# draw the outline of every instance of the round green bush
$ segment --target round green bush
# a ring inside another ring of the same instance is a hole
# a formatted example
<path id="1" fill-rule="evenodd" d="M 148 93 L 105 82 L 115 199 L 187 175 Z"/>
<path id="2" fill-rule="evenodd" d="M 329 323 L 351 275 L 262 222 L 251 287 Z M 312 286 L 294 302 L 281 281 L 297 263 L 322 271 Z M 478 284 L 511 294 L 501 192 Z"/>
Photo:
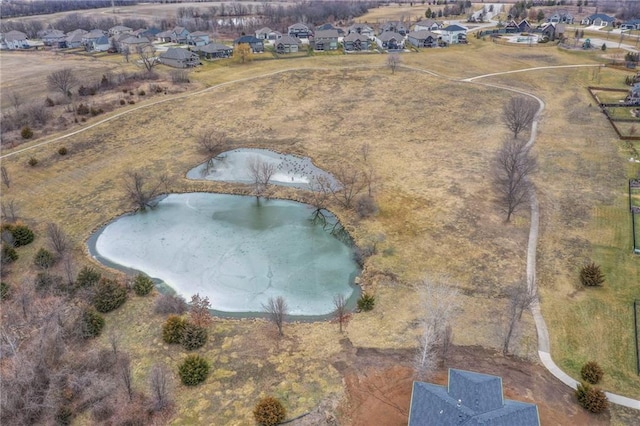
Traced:
<path id="1" fill-rule="evenodd" d="M 575 392 L 579 405 L 591 412 L 597 414 L 605 411 L 608 407 L 608 401 L 605 393 L 601 390 L 586 383 L 577 384 L 577 388 Z"/>
<path id="2" fill-rule="evenodd" d="M 200 348 L 206 344 L 208 338 L 208 334 L 206 329 L 197 325 L 187 321 L 184 325 L 184 327 L 181 338 L 181 343 L 183 347 L 187 350 L 194 350 Z"/>
<path id="3" fill-rule="evenodd" d="M 41 269 L 49 269 L 55 264 L 56 260 L 53 254 L 49 251 L 44 248 L 40 248 L 34 257 L 34 265 Z"/>
<path id="4" fill-rule="evenodd" d="M 266 426 L 274 426 L 280 424 L 286 418 L 286 410 L 279 400 L 270 396 L 261 399 L 255 407 L 253 411 L 254 418 L 259 425 Z"/>
<path id="5" fill-rule="evenodd" d="M 582 367 L 581 371 L 581 375 L 584 380 L 591 384 L 596 384 L 602 379 L 604 372 L 597 362 L 593 361 L 589 361 Z"/>
<path id="6" fill-rule="evenodd" d="M 133 289 L 137 296 L 144 296 L 149 294 L 154 287 L 153 281 L 150 278 L 143 274 L 139 274 L 134 278 Z"/>
<path id="7" fill-rule="evenodd" d="M 64 156 L 68 153 L 68 151 L 66 147 L 60 147 L 57 152 L 58 152 L 59 155 Z"/>
<path id="8" fill-rule="evenodd" d="M 1 253 L 2 264 L 9 264 L 14 262 L 20 257 L 15 249 L 15 248 L 5 244 L 2 244 Z"/>
<path id="9" fill-rule="evenodd" d="M 192 355 L 189 355 L 179 367 L 179 373 L 182 383 L 187 386 L 195 386 L 203 382 L 207 377 L 209 373 L 209 363 L 203 358 L 196 354 Z"/>
<path id="10" fill-rule="evenodd" d="M 97 285 L 93 300 L 93 304 L 98 312 L 105 313 L 115 310 L 125 303 L 127 296 L 127 289 L 116 280 L 102 278 Z"/>
<path id="11" fill-rule="evenodd" d="M 375 296 L 364 293 L 362 293 L 361 297 L 358 299 L 357 304 L 358 309 L 365 312 L 370 311 L 374 308 L 375 304 Z"/>
<path id="12" fill-rule="evenodd" d="M 34 240 L 35 236 L 32 230 L 28 226 L 24 225 L 16 225 L 11 227 L 10 231 L 12 234 L 14 239 L 14 243 L 15 247 L 25 246 L 29 244 Z"/>
<path id="13" fill-rule="evenodd" d="M 99 336 L 104 328 L 105 322 L 104 317 L 93 309 L 89 308 L 83 312 L 81 322 L 81 326 L 82 336 L 86 339 Z"/>
<path id="14" fill-rule="evenodd" d="M 21 130 L 21 137 L 24 139 L 29 139 L 33 137 L 33 132 L 30 128 L 29 126 L 24 126 Z"/>
<path id="15" fill-rule="evenodd" d="M 181 343 L 186 323 L 186 320 L 176 315 L 170 315 L 165 322 L 163 326 L 162 333 L 163 341 L 167 343 L 172 344 Z"/>
<path id="16" fill-rule="evenodd" d="M 11 287 L 8 283 L 2 282 L 0 282 L 0 300 L 3 301 L 10 299 Z"/>
<path id="17" fill-rule="evenodd" d="M 80 271 L 76 279 L 76 285 L 79 287 L 89 287 L 93 286 L 99 282 L 101 278 L 101 274 L 92 267 L 84 266 Z"/>

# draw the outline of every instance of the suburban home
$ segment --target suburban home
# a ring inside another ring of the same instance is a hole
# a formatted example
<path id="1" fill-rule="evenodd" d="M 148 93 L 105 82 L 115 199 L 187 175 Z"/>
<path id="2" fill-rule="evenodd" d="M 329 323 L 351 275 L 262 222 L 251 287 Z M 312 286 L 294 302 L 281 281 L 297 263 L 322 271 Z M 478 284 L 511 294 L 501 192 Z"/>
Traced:
<path id="1" fill-rule="evenodd" d="M 200 59 L 198 55 L 185 49 L 181 48 L 170 48 L 165 52 L 161 53 L 159 57 L 159 62 L 165 65 L 170 66 L 176 68 L 185 68 L 194 67 L 200 64 Z"/>
<path id="2" fill-rule="evenodd" d="M 344 51 L 365 51 L 370 49 L 370 41 L 369 37 L 353 32 L 344 37 L 343 39 Z"/>
<path id="3" fill-rule="evenodd" d="M 46 46 L 57 46 L 59 42 L 65 40 L 66 36 L 62 31 L 54 29 L 48 29 L 50 30 L 45 30 L 38 33 L 40 38 Z"/>
<path id="4" fill-rule="evenodd" d="M 307 39 L 312 36 L 311 30 L 305 25 L 301 23 L 297 23 L 288 27 L 288 35 L 295 37 L 299 39 Z"/>
<path id="5" fill-rule="evenodd" d="M 383 33 L 376 37 L 376 42 L 380 48 L 388 50 L 396 50 L 403 49 L 404 37 L 398 33 L 389 31 Z"/>
<path id="6" fill-rule="evenodd" d="M 3 43 L 8 50 L 12 50 L 23 49 L 29 48 L 29 45 L 27 41 L 27 35 L 19 31 L 13 30 L 3 34 Z"/>
<path id="7" fill-rule="evenodd" d="M 253 36 L 246 35 L 234 40 L 234 46 L 238 46 L 240 44 L 249 44 L 249 45 L 254 53 L 264 52 L 264 41 Z"/>
<path id="8" fill-rule="evenodd" d="M 375 36 L 375 33 L 373 28 L 365 24 L 359 23 L 358 23 L 351 25 L 347 30 L 347 34 L 356 33 L 362 35 L 369 38 L 369 39 L 373 40 Z"/>
<path id="9" fill-rule="evenodd" d="M 315 31 L 334 30 L 338 32 L 339 37 L 345 36 L 344 35 L 345 31 L 341 28 L 336 27 L 329 23 L 325 23 L 315 28 Z"/>
<path id="10" fill-rule="evenodd" d="M 454 369 L 449 369 L 447 387 L 423 382 L 414 382 L 411 399 L 408 426 L 425 426 L 436 425 L 440 426 L 471 425 L 498 426 L 512 425 L 525 426 L 541 426 L 537 406 L 534 404 L 504 399 L 502 381 L 501 377 Z"/>
<path id="11" fill-rule="evenodd" d="M 112 27 L 108 30 L 108 34 L 111 36 L 115 36 L 121 34 L 127 33 L 131 33 L 134 29 L 125 26 L 119 25 Z"/>
<path id="12" fill-rule="evenodd" d="M 632 19 L 621 24 L 620 29 L 623 30 L 640 30 L 640 19 Z"/>
<path id="13" fill-rule="evenodd" d="M 133 35 L 137 37 L 146 37 L 150 40 L 151 40 L 155 39 L 157 34 L 158 34 L 162 31 L 154 27 L 150 27 L 152 28 L 144 29 L 140 29 L 132 32 L 132 36 Z"/>
<path id="14" fill-rule="evenodd" d="M 339 35 L 337 30 L 333 29 L 334 30 L 322 30 L 316 31 L 313 38 L 314 46 L 314 50 L 323 51 L 332 50 L 336 50 L 338 47 L 338 39 Z"/>
<path id="15" fill-rule="evenodd" d="M 580 24 L 584 25 L 602 27 L 612 26 L 615 21 L 615 18 L 604 14 L 597 13 L 589 16 L 583 19 Z"/>
<path id="16" fill-rule="evenodd" d="M 170 31 L 162 31 L 164 32 L 160 32 L 155 35 L 156 40 L 160 42 L 171 42 L 172 38 L 172 32 Z"/>
<path id="17" fill-rule="evenodd" d="M 77 48 L 82 46 L 83 33 L 75 31 L 67 34 L 67 36 L 64 42 L 59 42 L 58 45 L 59 48 Z M 80 30 L 83 31 L 85 30 Z"/>
<path id="18" fill-rule="evenodd" d="M 187 35 L 187 43 L 192 46 L 203 46 L 210 43 L 210 35 L 206 32 L 200 31 L 196 31 Z"/>
<path id="19" fill-rule="evenodd" d="M 98 29 L 94 29 L 82 35 L 82 44 L 86 47 L 94 43 L 92 42 L 106 35 L 105 34 L 102 30 Z"/>
<path id="20" fill-rule="evenodd" d="M 630 90 L 628 95 L 625 99 L 626 104 L 629 105 L 640 105 L 640 83 L 635 83 Z"/>
<path id="21" fill-rule="evenodd" d="M 273 41 L 278 39 L 283 36 L 280 32 L 272 30 L 267 27 L 265 27 L 255 31 L 255 37 L 261 40 L 264 40 Z"/>
<path id="22" fill-rule="evenodd" d="M 547 39 L 548 41 L 552 41 L 562 37 L 565 32 L 566 25 L 564 24 L 544 23 L 532 31 L 535 33 L 541 34 L 543 39 Z"/>
<path id="23" fill-rule="evenodd" d="M 443 25 L 441 23 L 431 19 L 427 19 L 417 22 L 414 26 L 414 31 L 424 31 L 422 30 L 432 31 L 440 29 Z"/>
<path id="24" fill-rule="evenodd" d="M 530 25 L 526 19 L 524 19 L 518 23 L 517 24 L 515 20 L 510 21 L 506 26 L 505 24 L 505 32 L 508 33 L 517 33 L 528 32 L 532 31 L 533 27 Z"/>
<path id="25" fill-rule="evenodd" d="M 548 23 L 558 23 L 573 24 L 574 18 L 568 11 L 564 10 L 558 10 L 550 16 L 547 20 Z"/>
<path id="26" fill-rule="evenodd" d="M 287 35 L 285 35 L 280 38 L 274 42 L 274 45 L 276 52 L 281 54 L 286 53 L 293 53 L 298 52 L 301 44 L 302 44 L 301 40 L 294 37 Z"/>
<path id="27" fill-rule="evenodd" d="M 407 39 L 410 44 L 414 46 L 419 48 L 428 47 L 436 47 L 438 44 L 438 34 L 425 30 L 418 31 L 413 31 L 409 33 Z"/>
<path id="28" fill-rule="evenodd" d="M 171 42 L 175 43 L 186 44 L 188 39 L 189 33 L 189 32 L 186 28 L 178 26 L 177 26 L 172 30 L 171 31 Z"/>
<path id="29" fill-rule="evenodd" d="M 388 21 L 380 26 L 379 34 L 386 32 L 395 32 L 403 36 L 407 34 L 408 31 L 403 22 L 397 21 Z"/>
<path id="30" fill-rule="evenodd" d="M 109 39 L 106 35 L 102 35 L 101 37 L 95 38 L 90 39 L 85 45 L 85 49 L 88 51 L 103 52 L 107 51 L 111 47 L 111 43 Z"/>
<path id="31" fill-rule="evenodd" d="M 130 35 L 119 41 L 117 44 L 119 50 L 122 51 L 127 48 L 129 52 L 136 52 L 141 46 L 145 46 L 151 44 L 151 42 L 148 38 L 144 37 L 139 38 Z"/>
<path id="32" fill-rule="evenodd" d="M 233 49 L 232 47 L 217 43 L 211 43 L 206 45 L 195 48 L 196 51 L 201 58 L 206 59 L 211 59 L 228 58 L 232 55 Z"/>
<path id="33" fill-rule="evenodd" d="M 436 33 L 440 34 L 442 41 L 448 44 L 453 44 L 466 43 L 467 41 L 466 36 L 467 28 L 457 25 L 453 24 L 446 27 L 440 30 L 436 31 Z"/>

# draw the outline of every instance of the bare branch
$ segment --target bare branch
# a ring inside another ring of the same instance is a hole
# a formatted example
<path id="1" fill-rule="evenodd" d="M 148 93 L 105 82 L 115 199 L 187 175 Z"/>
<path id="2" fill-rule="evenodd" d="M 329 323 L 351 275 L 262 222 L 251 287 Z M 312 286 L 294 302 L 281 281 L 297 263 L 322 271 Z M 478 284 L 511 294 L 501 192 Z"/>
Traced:
<path id="1" fill-rule="evenodd" d="M 507 290 L 508 299 L 507 314 L 506 319 L 505 330 L 503 338 L 503 346 L 502 351 L 504 356 L 508 355 L 510 342 L 518 322 L 520 321 L 525 310 L 527 310 L 536 299 L 537 295 L 529 291 L 526 281 L 523 281 L 511 287 Z"/>
<path id="2" fill-rule="evenodd" d="M 158 364 L 154 364 L 151 370 L 149 382 L 150 382 L 151 397 L 152 397 L 154 411 L 160 411 L 169 406 L 171 403 L 169 395 L 171 383 L 170 374 L 164 365 Z"/>
<path id="3" fill-rule="evenodd" d="M 343 332 L 343 328 L 347 328 L 346 327 L 351 318 L 352 314 L 348 311 L 347 306 L 347 301 L 342 293 L 334 296 L 333 301 L 335 309 L 333 316 L 334 321 L 338 323 L 340 332 L 341 333 Z"/>
<path id="4" fill-rule="evenodd" d="M 287 304 L 285 300 L 282 296 L 275 297 L 277 298 L 270 297 L 266 305 L 264 303 L 262 306 L 264 310 L 267 314 L 270 320 L 277 326 L 278 330 L 280 336 L 283 336 L 283 324 L 288 312 L 288 308 Z"/>
<path id="5" fill-rule="evenodd" d="M 137 63 L 144 68 L 147 72 L 151 73 L 154 67 L 159 63 L 156 54 L 156 50 L 154 46 L 150 44 L 135 47 L 138 58 Z"/>
<path id="6" fill-rule="evenodd" d="M 215 156 L 219 154 L 225 150 L 228 144 L 228 141 L 226 133 L 212 129 L 205 129 L 198 133 L 196 137 L 196 140 L 201 149 L 208 155 Z"/>
<path id="7" fill-rule="evenodd" d="M 538 103 L 532 98 L 521 96 L 512 97 L 503 107 L 503 120 L 505 124 L 513 133 L 513 137 L 517 138 L 522 131 L 529 129 L 534 119 L 539 107 Z"/>
<path id="8" fill-rule="evenodd" d="M 137 207 L 137 209 L 144 210 L 148 207 L 154 207 L 153 200 L 162 193 L 163 185 L 166 192 L 168 183 L 168 177 L 165 175 L 160 176 L 156 182 L 150 183 L 147 176 L 145 176 L 138 172 L 127 172 L 124 177 L 124 187 L 126 199 Z"/>
<path id="9" fill-rule="evenodd" d="M 63 255 L 67 250 L 69 245 L 67 236 L 64 232 L 58 225 L 50 222 L 47 226 L 47 234 L 51 248 L 59 255 Z"/>
<path id="10" fill-rule="evenodd" d="M 2 180 L 2 181 L 8 189 L 10 186 L 11 181 L 7 168 L 3 165 L 4 166 L 0 166 L 0 172 Z"/>
<path id="11" fill-rule="evenodd" d="M 254 195 L 258 198 L 263 194 L 276 170 L 275 164 L 264 160 L 257 156 L 249 158 L 247 166 L 254 190 Z"/>
<path id="12" fill-rule="evenodd" d="M 524 204 L 528 202 L 532 184 L 529 177 L 537 169 L 537 163 L 535 157 L 531 156 L 525 142 L 517 140 L 506 139 L 501 148 L 496 155 L 495 161 L 493 181 L 494 187 L 498 194 L 498 200 L 504 211 L 507 214 L 506 221 L 509 222 L 512 214 Z"/>
<path id="13" fill-rule="evenodd" d="M 53 72 L 47 76 L 47 84 L 49 89 L 53 91 L 57 91 L 61 93 L 66 97 L 70 98 L 72 94 L 71 92 L 74 87 L 78 84 L 78 81 L 73 70 L 70 68 L 65 68 Z"/>
<path id="14" fill-rule="evenodd" d="M 387 64 L 392 72 L 392 74 L 394 74 L 398 66 L 401 62 L 400 56 L 396 53 L 389 53 L 387 57 Z"/>

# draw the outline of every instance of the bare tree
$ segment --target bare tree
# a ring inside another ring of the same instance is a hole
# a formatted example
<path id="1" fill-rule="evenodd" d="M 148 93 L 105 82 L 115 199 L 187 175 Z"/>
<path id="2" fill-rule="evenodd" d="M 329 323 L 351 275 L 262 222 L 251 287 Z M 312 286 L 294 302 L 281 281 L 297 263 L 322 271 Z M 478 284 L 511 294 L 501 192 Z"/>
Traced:
<path id="1" fill-rule="evenodd" d="M 198 133 L 196 137 L 196 141 L 200 147 L 207 155 L 214 156 L 225 150 L 228 145 L 228 141 L 226 133 L 212 129 L 205 129 Z"/>
<path id="2" fill-rule="evenodd" d="M 493 177 L 493 181 L 494 187 L 498 194 L 498 201 L 507 216 L 505 221 L 509 222 L 512 215 L 516 211 L 529 200 L 530 192 L 532 188 L 532 184 L 529 178 L 532 173 L 535 172 L 537 165 L 536 159 L 530 153 L 525 141 L 521 141 L 516 139 L 506 139 L 496 156 Z"/>
<path id="3" fill-rule="evenodd" d="M 71 91 L 78 83 L 78 81 L 73 70 L 70 68 L 65 68 L 53 72 L 47 76 L 47 84 L 49 89 L 53 91 L 57 91 L 61 93 L 66 97 L 71 98 Z"/>
<path id="4" fill-rule="evenodd" d="M 18 93 L 14 91 L 10 91 L 7 96 L 13 107 L 16 114 L 18 113 L 22 104 L 22 98 Z"/>
<path id="5" fill-rule="evenodd" d="M 11 181 L 7 168 L 3 165 L 4 166 L 0 166 L 0 172 L 2 180 L 2 181 L 8 189 L 10 186 Z"/>
<path id="6" fill-rule="evenodd" d="M 257 199 L 264 193 L 276 169 L 275 165 L 276 164 L 262 160 L 259 156 L 254 156 L 248 160 L 247 166 L 254 190 L 254 193 Z"/>
<path id="7" fill-rule="evenodd" d="M 526 281 L 523 281 L 515 285 L 514 285 L 507 289 L 508 302 L 505 328 L 503 338 L 503 346 L 502 351 L 505 356 L 509 353 L 509 346 L 518 322 L 521 320 L 523 312 L 528 309 L 536 299 L 536 294 L 529 291 Z"/>
<path id="8" fill-rule="evenodd" d="M 532 124 L 539 107 L 538 102 L 531 98 L 523 96 L 514 96 L 503 106 L 503 115 L 502 117 L 505 124 L 513 133 L 513 137 L 517 138 L 520 133 L 530 128 Z"/>
<path id="9" fill-rule="evenodd" d="M 130 54 L 131 52 L 129 46 L 123 46 L 121 49 L 121 53 L 123 57 L 123 60 L 127 63 L 129 63 L 130 58 Z"/>
<path id="10" fill-rule="evenodd" d="M 67 251 L 69 244 L 67 235 L 64 232 L 57 224 L 53 223 L 49 223 L 47 226 L 47 236 L 51 247 L 57 254 L 61 256 Z"/>
<path id="11" fill-rule="evenodd" d="M 211 307 L 210 302 L 208 297 L 201 297 L 198 293 L 192 296 L 189 308 L 189 315 L 191 322 L 199 327 L 206 327 L 210 325 L 212 321 L 212 317 L 210 311 Z"/>
<path id="12" fill-rule="evenodd" d="M 370 144 L 368 142 L 364 142 L 361 146 L 361 151 L 363 158 L 364 162 L 366 163 L 368 160 L 369 155 L 371 148 Z"/>
<path id="13" fill-rule="evenodd" d="M 401 62 L 400 56 L 396 53 L 392 53 L 387 55 L 387 64 L 390 69 L 393 75 Z"/>
<path id="14" fill-rule="evenodd" d="M 19 210 L 17 204 L 14 199 L 9 200 L 0 202 L 0 211 L 3 219 L 11 222 L 15 222 L 18 217 L 18 212 Z"/>
<path id="15" fill-rule="evenodd" d="M 367 181 L 362 171 L 356 167 L 341 165 L 334 173 L 334 175 L 339 182 L 339 185 L 329 185 L 327 189 L 332 195 L 335 200 L 343 207 L 347 209 L 352 208 L 354 199 L 367 185 Z"/>
<path id="16" fill-rule="evenodd" d="M 333 301 L 335 309 L 333 316 L 334 321 L 339 324 L 339 329 L 340 333 L 343 333 L 343 328 L 346 328 L 350 320 L 352 315 L 347 308 L 347 301 L 342 293 L 334 296 Z"/>
<path id="17" fill-rule="evenodd" d="M 152 45 L 149 44 L 136 47 L 137 61 L 138 65 L 144 68 L 147 72 L 151 73 L 154 67 L 159 63 L 156 54 L 156 48 Z"/>
<path id="18" fill-rule="evenodd" d="M 153 411 L 160 411 L 169 406 L 171 402 L 169 398 L 170 384 L 170 374 L 164 365 L 160 364 L 154 364 L 151 370 L 149 379 L 151 395 L 153 403 Z"/>
<path id="19" fill-rule="evenodd" d="M 121 354 L 118 358 L 118 364 L 120 376 L 122 378 L 130 403 L 133 399 L 133 389 L 132 384 L 133 378 L 130 357 L 126 354 Z"/>
<path id="20" fill-rule="evenodd" d="M 277 326 L 278 330 L 280 336 L 283 336 L 283 324 L 288 312 L 288 308 L 287 304 L 285 300 L 281 295 L 275 298 L 271 297 L 269 298 L 267 304 L 263 304 L 262 306 L 264 310 L 267 314 L 270 320 Z"/>
<path id="21" fill-rule="evenodd" d="M 162 193 L 163 186 L 166 192 L 168 185 L 168 177 L 165 175 L 160 176 L 156 182 L 149 182 L 149 178 L 139 172 L 127 172 L 124 177 L 124 182 L 125 198 L 130 202 L 135 205 L 137 209 L 144 210 L 148 207 L 153 207 L 153 200 Z"/>
<path id="22" fill-rule="evenodd" d="M 451 334 L 450 323 L 457 313 L 459 306 L 458 290 L 446 279 L 425 279 L 420 284 L 420 292 L 422 296 L 424 313 L 422 320 L 418 351 L 415 358 L 414 368 L 417 376 L 422 377 L 432 371 L 438 363 L 438 346 L 448 346 Z"/>

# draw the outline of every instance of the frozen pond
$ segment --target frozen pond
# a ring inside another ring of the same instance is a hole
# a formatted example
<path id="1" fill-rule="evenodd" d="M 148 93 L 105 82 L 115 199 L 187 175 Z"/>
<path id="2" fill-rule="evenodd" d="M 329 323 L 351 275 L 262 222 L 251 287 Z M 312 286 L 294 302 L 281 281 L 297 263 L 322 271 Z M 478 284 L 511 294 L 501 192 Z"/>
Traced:
<path id="1" fill-rule="evenodd" d="M 252 178 L 248 166 L 249 162 L 256 158 L 265 163 L 270 163 L 274 165 L 276 171 L 270 180 L 271 184 L 296 187 L 308 189 L 313 179 L 322 177 L 333 185 L 337 185 L 335 178 L 329 173 L 315 166 L 309 158 L 280 153 L 263 149 L 247 149 L 243 148 L 222 153 L 208 162 L 203 163 L 192 169 L 187 174 L 187 178 L 196 180 L 201 179 L 219 181 L 245 183 L 252 183 Z"/>
<path id="2" fill-rule="evenodd" d="M 283 296 L 287 302 L 290 314 L 297 316 L 320 316 L 329 314 L 334 310 L 333 297 L 342 293 L 352 306 L 359 295 L 353 283 L 359 268 L 354 261 L 350 247 L 310 220 L 313 211 L 310 206 L 292 201 L 278 200 L 261 200 L 258 204 L 255 197 L 205 193 L 171 194 L 161 200 L 153 210 L 119 217 L 94 234 L 89 242 L 91 252 L 101 263 L 121 269 L 142 271 L 151 277 L 159 279 L 188 300 L 195 293 L 209 297 L 214 310 L 229 313 L 254 313 L 263 311 L 262 305 L 271 297 Z"/>

